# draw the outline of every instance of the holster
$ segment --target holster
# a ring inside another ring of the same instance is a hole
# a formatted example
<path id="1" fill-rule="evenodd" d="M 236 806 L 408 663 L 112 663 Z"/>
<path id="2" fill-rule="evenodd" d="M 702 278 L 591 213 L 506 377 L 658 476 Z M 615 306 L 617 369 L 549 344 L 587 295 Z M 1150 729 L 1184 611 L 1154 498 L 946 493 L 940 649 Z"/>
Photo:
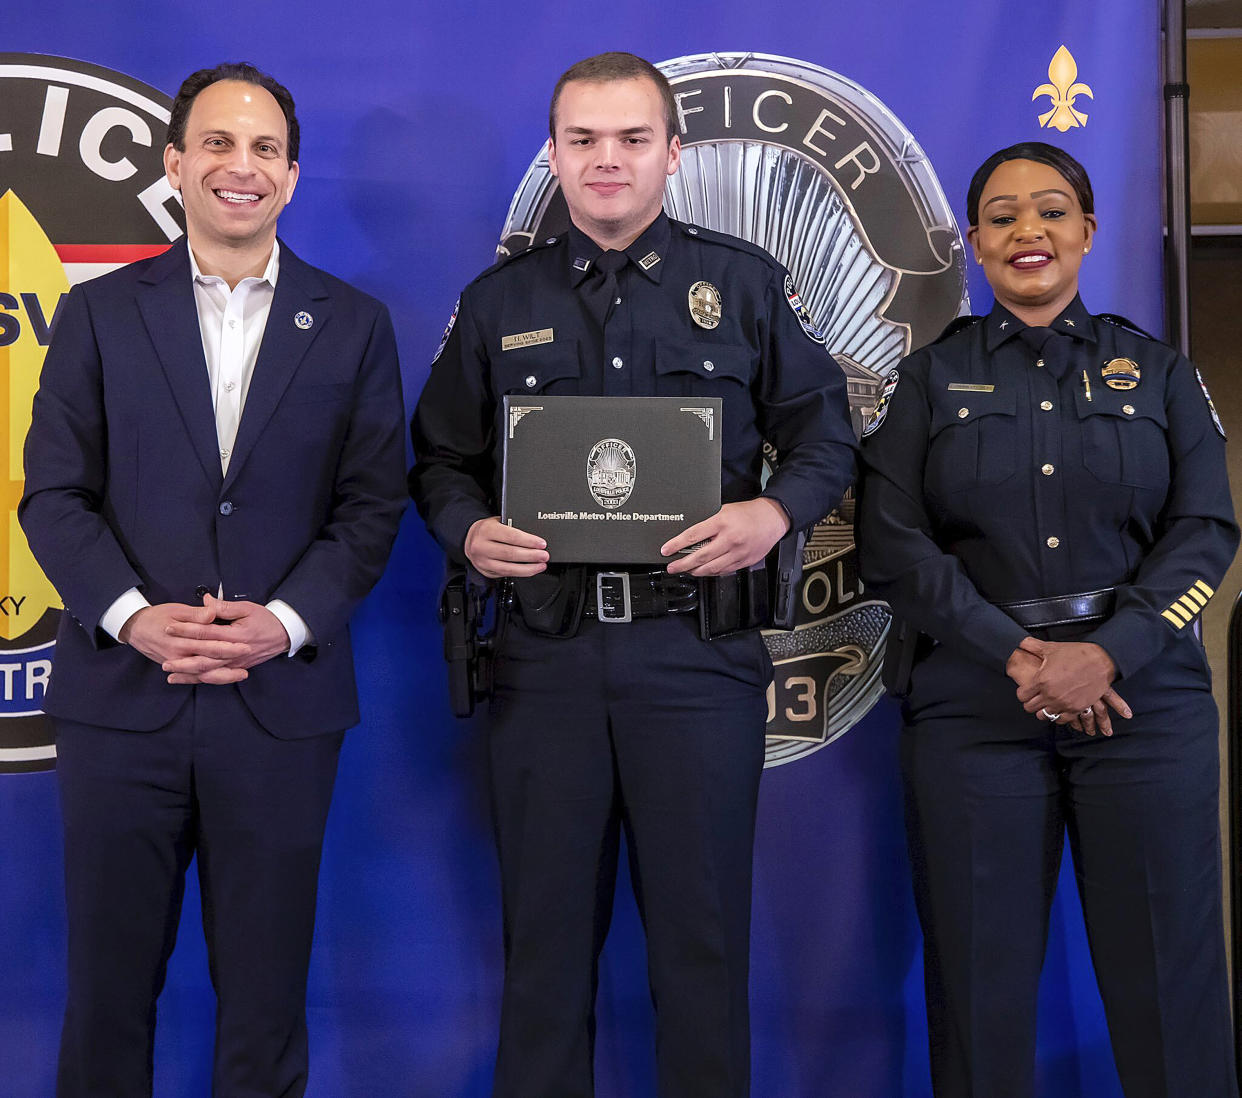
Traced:
<path id="1" fill-rule="evenodd" d="M 930 649 L 932 643 L 931 639 L 894 614 L 889 629 L 881 671 L 881 680 L 887 692 L 892 696 L 903 699 L 910 693 L 913 666 L 919 655 Z"/>
<path id="2" fill-rule="evenodd" d="M 794 629 L 798 602 L 798 595 L 803 569 L 803 554 L 808 534 L 807 529 L 789 531 L 776 545 L 768 555 L 766 562 L 769 590 L 770 617 L 764 624 L 774 629 L 790 631 Z"/>
<path id="3" fill-rule="evenodd" d="M 492 691 L 492 668 L 493 634 L 485 633 L 483 628 L 490 591 L 490 585 L 470 582 L 466 569 L 450 562 L 447 567 L 446 577 L 439 604 L 439 617 L 444 630 L 444 653 L 447 664 L 450 702 L 453 713 L 460 718 L 473 715 L 476 702 L 490 696 Z"/>

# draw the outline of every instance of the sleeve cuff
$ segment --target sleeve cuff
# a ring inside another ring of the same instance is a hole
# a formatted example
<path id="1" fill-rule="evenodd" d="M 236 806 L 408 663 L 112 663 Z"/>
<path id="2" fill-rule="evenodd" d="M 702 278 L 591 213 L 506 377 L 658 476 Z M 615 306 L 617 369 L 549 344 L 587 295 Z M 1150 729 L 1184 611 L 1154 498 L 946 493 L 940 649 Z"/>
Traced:
<path id="1" fill-rule="evenodd" d="M 98 627 L 120 643 L 119 633 L 134 613 L 151 605 L 144 595 L 135 587 L 131 587 L 116 599 L 102 615 Z"/>
<path id="2" fill-rule="evenodd" d="M 314 641 L 307 625 L 298 613 L 284 600 L 274 599 L 266 604 L 266 608 L 275 615 L 287 632 L 290 644 L 287 656 L 292 658 L 305 645 Z"/>
<path id="3" fill-rule="evenodd" d="M 1153 628 L 1138 615 L 1122 611 L 1103 623 L 1091 633 L 1079 639 L 1096 644 L 1103 648 L 1113 661 L 1119 678 L 1129 678 L 1150 662 L 1174 637 L 1173 631 L 1162 622 Z"/>

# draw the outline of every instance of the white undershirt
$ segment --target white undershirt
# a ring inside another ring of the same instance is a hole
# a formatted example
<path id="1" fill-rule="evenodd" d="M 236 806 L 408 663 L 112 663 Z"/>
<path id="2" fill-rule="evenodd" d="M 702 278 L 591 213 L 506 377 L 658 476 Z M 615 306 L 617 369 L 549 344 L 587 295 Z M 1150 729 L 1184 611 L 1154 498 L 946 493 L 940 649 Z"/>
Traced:
<path id="1" fill-rule="evenodd" d="M 275 242 L 263 276 L 243 278 L 231 291 L 223 277 L 202 274 L 191 248 L 190 260 L 196 309 L 215 416 L 222 473 L 227 470 L 269 314 L 279 270 L 279 244 Z M 151 604 L 136 587 L 128 589 L 109 607 L 100 620 L 100 628 L 116 639 L 126 622 L 137 611 Z M 266 606 L 282 623 L 290 639 L 289 657 L 309 641 L 309 629 L 298 613 L 283 600 L 273 599 Z"/>

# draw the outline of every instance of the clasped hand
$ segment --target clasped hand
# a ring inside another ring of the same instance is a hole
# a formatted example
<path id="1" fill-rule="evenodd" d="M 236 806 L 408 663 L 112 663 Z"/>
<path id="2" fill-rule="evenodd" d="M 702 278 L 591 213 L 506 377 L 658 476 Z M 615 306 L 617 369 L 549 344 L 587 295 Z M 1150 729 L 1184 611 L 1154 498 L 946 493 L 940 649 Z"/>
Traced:
<path id="1" fill-rule="evenodd" d="M 1113 731 L 1109 709 L 1127 719 L 1133 716 L 1129 706 L 1110 686 L 1117 673 L 1113 661 L 1101 646 L 1087 642 L 1051 642 L 1027 636 L 1008 658 L 1006 672 L 1017 685 L 1017 696 L 1026 711 L 1043 720 L 1055 720 L 1091 735 L 1098 731 L 1110 737 Z"/>
<path id="2" fill-rule="evenodd" d="M 120 632 L 119 639 L 161 666 L 171 684 L 225 684 L 239 682 L 248 677 L 248 669 L 289 650 L 289 637 L 279 619 L 263 605 L 245 601 L 228 602 L 205 593 L 202 606 L 166 603 L 146 607 L 132 614 Z"/>

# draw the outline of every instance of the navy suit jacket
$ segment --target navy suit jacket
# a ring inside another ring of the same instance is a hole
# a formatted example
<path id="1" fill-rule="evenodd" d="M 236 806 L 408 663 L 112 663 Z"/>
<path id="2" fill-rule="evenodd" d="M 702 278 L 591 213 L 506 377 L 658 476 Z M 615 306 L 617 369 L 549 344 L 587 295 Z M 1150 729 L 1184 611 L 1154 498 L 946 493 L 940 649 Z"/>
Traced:
<path id="1" fill-rule="evenodd" d="M 46 357 L 25 449 L 25 492 L 18 512 L 32 551 L 65 603 L 44 710 L 55 717 L 110 727 L 149 731 L 168 723 L 189 697 L 190 687 L 169 685 L 160 667 L 97 628 L 103 613 L 122 592 L 136 585 L 149 601 L 200 604 L 199 587 L 260 603 L 280 597 L 299 613 L 313 633 L 315 646 L 293 658 L 278 656 L 255 668 L 237 688 L 256 719 L 277 737 L 295 738 L 344 729 L 359 718 L 347 620 L 383 570 L 405 503 L 403 410 L 395 339 L 383 304 L 300 260 L 282 243 L 278 280 L 227 474 L 222 475 L 213 408 L 194 299 L 187 246 L 183 241 L 165 253 L 73 288 Z M 312 319 L 308 328 L 294 322 L 302 312 Z"/>

